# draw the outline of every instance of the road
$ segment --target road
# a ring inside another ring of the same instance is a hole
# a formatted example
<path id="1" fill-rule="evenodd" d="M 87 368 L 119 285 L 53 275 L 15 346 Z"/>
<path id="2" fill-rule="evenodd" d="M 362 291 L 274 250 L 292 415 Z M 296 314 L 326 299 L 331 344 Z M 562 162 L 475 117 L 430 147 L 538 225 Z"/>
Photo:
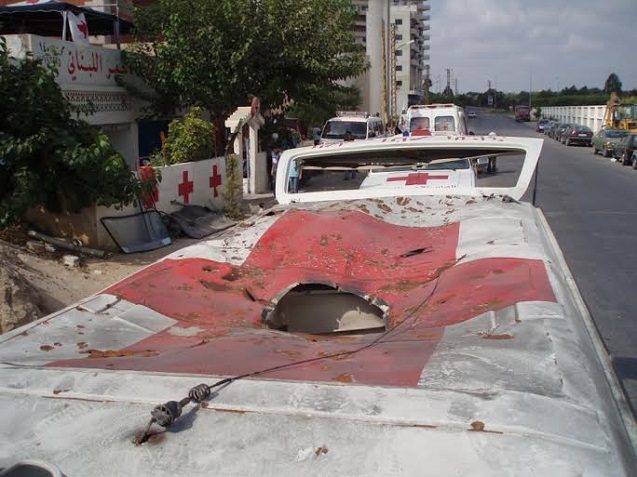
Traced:
<path id="1" fill-rule="evenodd" d="M 615 371 L 623 385 L 634 412 L 637 411 L 637 254 L 637 171 L 592 153 L 592 149 L 587 147 L 568 147 L 546 137 L 540 159 L 535 204 L 542 209 L 556 237 L 603 340 L 612 358 Z M 493 131 L 502 135 L 538 137 L 545 137 L 535 131 L 535 123 L 516 123 L 510 116 L 478 112 L 478 118 L 469 120 L 469 130 L 481 135 Z M 533 191 L 528 191 L 524 200 L 531 200 Z"/>

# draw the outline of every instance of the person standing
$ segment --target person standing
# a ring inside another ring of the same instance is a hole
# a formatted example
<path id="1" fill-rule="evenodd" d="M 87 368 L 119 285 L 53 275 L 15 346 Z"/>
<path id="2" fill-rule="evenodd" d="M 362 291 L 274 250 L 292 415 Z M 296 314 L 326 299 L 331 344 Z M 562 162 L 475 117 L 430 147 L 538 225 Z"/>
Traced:
<path id="1" fill-rule="evenodd" d="M 496 156 L 489 156 L 488 158 L 487 173 L 491 173 L 494 174 L 497 172 L 496 161 Z M 493 131 L 488 134 L 489 137 L 494 137 L 498 135 Z"/>
<path id="2" fill-rule="evenodd" d="M 290 164 L 288 189 L 290 193 L 298 193 L 300 169 L 299 161 L 295 159 Z"/>
<path id="3" fill-rule="evenodd" d="M 278 164 L 282 151 L 279 145 L 275 144 L 273 147 L 271 154 L 271 158 L 272 162 L 270 176 L 271 174 L 271 190 L 275 191 L 276 183 L 276 179 Z"/>

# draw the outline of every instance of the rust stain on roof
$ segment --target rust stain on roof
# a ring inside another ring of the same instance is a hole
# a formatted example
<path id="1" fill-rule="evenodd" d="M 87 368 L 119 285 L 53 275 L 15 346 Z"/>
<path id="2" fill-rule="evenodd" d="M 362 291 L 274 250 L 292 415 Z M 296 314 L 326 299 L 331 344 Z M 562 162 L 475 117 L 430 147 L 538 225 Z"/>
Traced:
<path id="1" fill-rule="evenodd" d="M 329 450 L 328 449 L 326 446 L 321 446 L 315 449 L 315 455 L 318 456 L 322 454 L 327 454 Z"/>
<path id="2" fill-rule="evenodd" d="M 350 374 L 339 374 L 332 379 L 336 381 L 344 383 L 352 383 L 354 380 L 352 375 Z"/>
<path id="3" fill-rule="evenodd" d="M 54 347 L 50 345 L 41 345 L 39 349 L 46 352 L 50 351 L 54 349 Z"/>

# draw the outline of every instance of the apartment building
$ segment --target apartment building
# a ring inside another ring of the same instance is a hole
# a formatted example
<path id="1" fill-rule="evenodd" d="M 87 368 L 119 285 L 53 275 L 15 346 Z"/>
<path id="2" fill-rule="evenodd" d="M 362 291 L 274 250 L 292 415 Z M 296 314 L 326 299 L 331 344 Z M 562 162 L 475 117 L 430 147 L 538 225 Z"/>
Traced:
<path id="1" fill-rule="evenodd" d="M 403 109 L 412 104 L 422 103 L 424 94 L 424 82 L 429 59 L 430 39 L 429 33 L 430 9 L 429 0 L 351 0 L 358 11 L 354 31 L 357 42 L 365 45 L 370 64 L 369 72 L 353 81 L 361 90 L 363 98 L 361 108 L 373 114 L 380 113 L 386 121 L 400 114 Z"/>

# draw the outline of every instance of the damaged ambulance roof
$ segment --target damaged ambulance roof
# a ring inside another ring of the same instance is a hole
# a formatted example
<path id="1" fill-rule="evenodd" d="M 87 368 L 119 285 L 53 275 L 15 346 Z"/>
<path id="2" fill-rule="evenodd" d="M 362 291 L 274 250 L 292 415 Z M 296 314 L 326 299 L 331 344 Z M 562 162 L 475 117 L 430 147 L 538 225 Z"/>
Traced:
<path id="1" fill-rule="evenodd" d="M 68 477 L 87 475 L 187 476 L 464 475 L 479 476 L 631 476 L 635 468 L 635 423 L 610 365 L 609 360 L 542 212 L 527 204 L 486 195 L 434 194 L 397 195 L 277 205 L 211 238 L 181 250 L 73 306 L 0 337 L 0 469 L 33 459 L 58 469 Z M 504 149 L 527 147 L 539 151 L 540 144 L 503 140 Z M 477 141 L 473 153 L 485 153 Z M 468 146 L 460 158 L 473 155 Z M 310 178 L 318 183 L 325 173 Z"/>

